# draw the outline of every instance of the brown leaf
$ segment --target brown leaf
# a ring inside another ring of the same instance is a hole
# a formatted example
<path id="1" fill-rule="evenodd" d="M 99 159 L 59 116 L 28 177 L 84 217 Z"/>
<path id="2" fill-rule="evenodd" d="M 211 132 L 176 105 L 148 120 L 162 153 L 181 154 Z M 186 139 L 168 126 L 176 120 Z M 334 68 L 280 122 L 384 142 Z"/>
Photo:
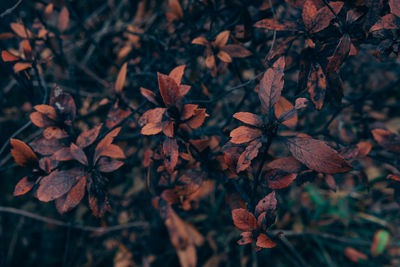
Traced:
<path id="1" fill-rule="evenodd" d="M 62 33 L 68 28 L 69 20 L 69 12 L 67 8 L 68 7 L 63 7 L 60 12 L 58 18 L 58 22 L 57 26 L 59 31 Z"/>
<path id="2" fill-rule="evenodd" d="M 19 57 L 15 56 L 7 51 L 3 50 L 1 54 L 2 60 L 5 62 L 9 62 L 16 61 L 20 59 Z"/>
<path id="3" fill-rule="evenodd" d="M 282 157 L 284 158 L 279 158 L 272 161 L 267 164 L 268 167 L 272 169 L 279 169 L 284 171 L 288 173 L 295 173 L 300 171 L 302 167 L 302 164 L 298 161 L 292 157 Z"/>
<path id="4" fill-rule="evenodd" d="M 141 134 L 146 135 L 154 135 L 160 133 L 163 129 L 163 124 L 161 123 L 148 123 L 142 128 L 141 133 Z"/>
<path id="5" fill-rule="evenodd" d="M 59 88 L 57 88 L 51 92 L 49 104 L 57 109 L 58 112 L 64 120 L 64 124 L 71 125 L 73 120 L 74 120 L 76 113 L 76 106 L 74 100 L 70 94 L 64 92 Z"/>
<path id="6" fill-rule="evenodd" d="M 298 31 L 298 27 L 296 23 L 288 21 L 287 21 L 280 23 L 278 20 L 274 19 L 264 19 L 260 21 L 259 21 L 254 24 L 255 27 L 259 28 L 263 28 L 271 30 L 282 31 Z"/>
<path id="7" fill-rule="evenodd" d="M 239 58 L 244 58 L 252 55 L 252 53 L 241 45 L 235 44 L 229 44 L 220 49 L 227 53 L 232 57 Z"/>
<path id="8" fill-rule="evenodd" d="M 372 134 L 375 140 L 378 144 L 386 149 L 387 149 L 394 152 L 400 152 L 400 136 L 397 135 L 393 133 L 388 130 L 382 129 L 374 129 L 373 131 L 372 129 Z"/>
<path id="9" fill-rule="evenodd" d="M 107 158 L 101 158 L 98 162 L 97 164 L 99 168 L 100 172 L 102 172 L 107 173 L 112 172 L 120 168 L 120 167 L 124 165 L 124 162 L 116 160 L 112 160 Z"/>
<path id="10" fill-rule="evenodd" d="M 268 68 L 260 82 L 259 97 L 263 108 L 268 114 L 274 106 L 280 99 L 284 83 L 283 76 L 284 78 L 285 58 L 281 56 L 274 64 L 272 68 Z"/>
<path id="11" fill-rule="evenodd" d="M 163 143 L 163 153 L 165 158 L 164 161 L 165 166 L 168 172 L 171 173 L 173 172 L 178 161 L 179 152 L 178 150 L 178 146 L 176 140 L 176 139 L 166 137 Z"/>
<path id="12" fill-rule="evenodd" d="M 176 83 L 178 86 L 182 83 L 181 82 L 184 72 L 186 65 L 181 65 L 177 67 L 176 67 L 170 72 L 168 76 L 172 78 Z"/>
<path id="13" fill-rule="evenodd" d="M 282 170 L 278 169 L 273 169 L 269 171 L 265 173 L 265 175 L 267 182 L 268 187 L 272 189 L 281 189 L 287 187 L 296 179 L 297 175 L 298 174 L 292 173 L 288 173 Z"/>
<path id="14" fill-rule="evenodd" d="M 172 11 L 175 16 L 181 19 L 182 17 L 183 19 L 183 12 L 180 4 L 178 0 L 168 0 L 169 7 Z"/>
<path id="15" fill-rule="evenodd" d="M 84 176 L 80 178 L 79 178 L 78 182 L 74 185 L 68 193 L 62 197 L 57 199 L 56 202 L 56 207 L 59 213 L 62 214 L 71 210 L 79 204 L 83 198 L 85 194 L 86 181 L 86 177 Z"/>
<path id="16" fill-rule="evenodd" d="M 236 209 L 232 210 L 232 218 L 235 226 L 239 229 L 243 231 L 250 231 L 250 232 L 256 229 L 257 229 L 257 223 L 256 219 L 253 214 L 248 211 L 245 209 L 239 208 L 241 209 Z"/>
<path id="17" fill-rule="evenodd" d="M 84 148 L 92 144 L 97 138 L 99 134 L 103 124 L 100 124 L 91 129 L 83 131 L 77 138 L 76 143 L 79 147 Z"/>
<path id="18" fill-rule="evenodd" d="M 166 75 L 157 72 L 159 85 L 160 92 L 164 102 L 167 106 L 175 106 L 179 107 L 180 106 L 181 98 L 182 98 L 180 94 L 179 88 L 177 84 L 174 79 Z"/>
<path id="19" fill-rule="evenodd" d="M 89 195 L 89 204 L 91 209 L 94 216 L 99 217 L 103 217 L 106 211 L 111 211 L 111 208 L 108 201 L 108 197 L 103 188 L 100 187 L 92 182 L 93 177 L 92 179 L 89 175 L 87 178 L 88 178 L 87 187 Z"/>
<path id="20" fill-rule="evenodd" d="M 297 124 L 298 120 L 298 117 L 297 112 L 294 108 L 294 107 L 286 98 L 282 97 L 280 97 L 279 101 L 275 104 L 274 109 L 275 116 L 278 120 L 282 121 L 282 124 L 290 128 L 295 128 Z"/>
<path id="21" fill-rule="evenodd" d="M 351 162 L 355 160 L 363 158 L 367 156 L 373 145 L 367 142 L 360 142 L 356 145 L 352 145 L 354 146 L 347 147 L 339 151 L 340 154 L 346 161 Z"/>
<path id="22" fill-rule="evenodd" d="M 53 139 L 51 138 L 60 139 L 65 138 L 69 136 L 65 131 L 59 128 L 54 126 L 49 126 L 51 127 L 47 127 L 43 132 L 43 136 L 47 139 Z"/>
<path id="23" fill-rule="evenodd" d="M 73 143 L 71 143 L 70 148 L 70 152 L 74 159 L 81 163 L 82 164 L 86 166 L 88 165 L 88 160 L 83 150 L 79 147 Z"/>
<path id="24" fill-rule="evenodd" d="M 333 55 L 330 59 L 327 68 L 327 73 L 329 73 L 338 72 L 338 71 L 345 60 L 348 56 L 350 51 L 351 45 L 351 39 L 349 35 L 348 34 L 344 34 L 341 38 L 335 50 Z"/>
<path id="25" fill-rule="evenodd" d="M 331 21 L 335 18 L 335 14 L 339 14 L 341 9 L 342 9 L 344 3 L 342 2 L 332 2 L 328 4 L 330 5 L 331 9 L 329 7 L 325 6 L 318 10 L 313 20 L 312 27 L 306 29 L 308 30 L 312 33 L 316 33 L 328 27 L 329 26 Z M 332 11 L 333 9 L 334 13 Z"/>
<path id="26" fill-rule="evenodd" d="M 94 163 L 98 160 L 100 156 L 107 148 L 112 143 L 114 139 L 119 133 L 121 129 L 121 127 L 118 127 L 111 131 L 97 144 L 94 155 Z"/>
<path id="27" fill-rule="evenodd" d="M 262 131 L 258 129 L 252 128 L 245 126 L 241 126 L 231 131 L 230 135 L 231 139 L 230 142 L 231 142 L 235 144 L 240 144 L 252 141 L 261 136 L 262 135 Z"/>
<path id="28" fill-rule="evenodd" d="M 320 110 L 322 107 L 324 102 L 327 85 L 326 77 L 319 63 L 316 63 L 316 64 L 312 66 L 307 85 L 310 96 L 317 110 Z"/>
<path id="29" fill-rule="evenodd" d="M 192 118 L 185 123 L 192 129 L 196 129 L 200 127 L 204 122 L 206 117 L 208 117 L 208 114 L 206 113 L 206 109 L 202 108 L 197 108 L 199 109 L 196 109 Z"/>
<path id="30" fill-rule="evenodd" d="M 398 18 L 397 18 L 392 14 L 387 14 L 379 19 L 370 29 L 369 31 L 371 32 L 380 30 L 385 29 L 389 30 L 392 29 L 399 29 L 400 25 L 400 22 Z"/>
<path id="31" fill-rule="evenodd" d="M 11 152 L 12 155 L 14 159 L 17 164 L 23 167 L 32 167 L 38 163 L 38 161 L 37 157 L 30 147 L 23 142 L 23 141 L 16 139 L 10 139 L 10 143 L 12 147 Z"/>
<path id="32" fill-rule="evenodd" d="M 210 69 L 213 69 L 215 66 L 215 58 L 213 53 L 212 52 L 208 54 L 206 58 L 206 62 L 205 62 L 207 67 Z"/>
<path id="33" fill-rule="evenodd" d="M 269 239 L 268 236 L 262 233 L 257 237 L 256 246 L 263 248 L 272 248 L 276 246 L 276 243 Z"/>
<path id="34" fill-rule="evenodd" d="M 15 187 L 13 195 L 16 196 L 24 195 L 25 194 L 31 190 L 35 184 L 35 182 L 31 181 L 30 181 L 28 177 L 23 177 L 17 184 Z"/>
<path id="35" fill-rule="evenodd" d="M 163 128 L 163 133 L 167 136 L 171 138 L 175 137 L 174 136 L 174 128 L 175 122 L 173 121 L 167 121 L 169 122 L 164 122 L 163 125 L 164 125 Z"/>
<path id="36" fill-rule="evenodd" d="M 141 87 L 140 89 L 141 93 L 147 100 L 156 105 L 158 105 L 158 103 L 156 99 L 156 94 L 149 90 L 145 88 Z"/>
<path id="37" fill-rule="evenodd" d="M 132 114 L 131 111 L 127 110 L 124 110 L 120 108 L 119 109 L 117 105 L 114 105 L 110 110 L 107 115 L 106 126 L 109 129 L 113 128 L 116 126 L 123 120 L 127 117 Z"/>
<path id="38" fill-rule="evenodd" d="M 201 36 L 202 37 L 198 37 L 194 39 L 193 39 L 191 43 L 193 44 L 204 45 L 202 46 L 207 46 L 209 43 L 205 37 Z"/>
<path id="39" fill-rule="evenodd" d="M 165 108 L 155 108 L 147 111 L 139 118 L 138 122 L 140 126 L 143 126 L 149 123 L 157 123 L 161 122 L 163 116 L 167 109 Z"/>
<path id="40" fill-rule="evenodd" d="M 254 240 L 252 232 L 242 232 L 241 235 L 241 239 L 236 242 L 240 245 L 243 245 L 248 244 L 253 242 Z"/>
<path id="41" fill-rule="evenodd" d="M 233 117 L 245 123 L 253 126 L 260 127 L 263 125 L 263 119 L 259 116 L 255 114 L 248 112 L 238 112 L 233 115 Z"/>
<path id="42" fill-rule="evenodd" d="M 257 141 L 253 141 L 247 146 L 245 150 L 240 156 L 237 163 L 236 172 L 238 173 L 245 170 L 246 169 L 250 166 L 252 160 L 257 157 L 259 149 L 261 148 L 262 144 L 261 142 Z"/>
<path id="43" fill-rule="evenodd" d="M 390 8 L 392 14 L 397 15 L 395 16 L 400 17 L 400 1 L 398 0 L 389 0 L 389 4 Z"/>
<path id="44" fill-rule="evenodd" d="M 122 66 L 118 74 L 117 79 L 115 83 L 115 90 L 117 93 L 121 93 L 125 83 L 127 72 L 127 62 L 125 62 Z"/>
<path id="45" fill-rule="evenodd" d="M 42 155 L 47 156 L 51 155 L 57 151 L 64 147 L 64 146 L 59 140 L 54 138 L 52 139 L 47 139 L 43 137 L 40 136 L 29 143 L 33 150 L 38 153 Z"/>
<path id="46" fill-rule="evenodd" d="M 291 153 L 296 159 L 304 164 L 309 168 L 318 172 L 326 173 L 331 174 L 345 172 L 351 170 L 351 166 L 333 149 L 330 147 L 323 141 L 318 140 L 306 137 L 293 137 L 287 139 L 287 144 Z"/>
<path id="47" fill-rule="evenodd" d="M 83 171 L 79 169 L 73 169 L 71 170 L 65 170 L 61 171 L 57 170 L 53 171 L 50 175 L 44 177 L 40 180 L 40 184 L 36 192 L 37 196 L 40 201 L 47 202 L 58 198 L 62 196 L 68 192 L 75 183 L 77 178 L 83 176 Z"/>
<path id="48" fill-rule="evenodd" d="M 313 28 L 314 26 L 314 21 L 317 15 L 317 8 L 315 5 L 313 0 L 306 0 L 303 7 L 302 12 L 302 16 L 303 22 L 307 30 L 309 30 Z"/>
<path id="49" fill-rule="evenodd" d="M 231 56 L 227 53 L 221 50 L 217 55 L 218 58 L 222 61 L 226 63 L 228 63 L 232 62 L 232 60 Z"/>
<path id="50" fill-rule="evenodd" d="M 194 115 L 196 110 L 198 109 L 198 105 L 192 104 L 188 104 L 184 105 L 181 115 L 181 119 L 184 120 L 186 120 L 190 118 Z"/>
<path id="51" fill-rule="evenodd" d="M 53 125 L 54 123 L 55 122 L 51 120 L 46 116 L 44 115 L 39 112 L 34 112 L 30 114 L 30 119 L 34 125 L 35 125 L 40 128 L 46 128 Z"/>
<path id="52" fill-rule="evenodd" d="M 295 109 L 299 109 L 306 108 L 307 106 L 307 102 L 309 101 L 305 98 L 297 98 L 295 104 Z"/>
<path id="53" fill-rule="evenodd" d="M 52 157 L 54 159 L 58 161 L 66 161 L 73 160 L 74 158 L 71 153 L 71 151 L 69 147 L 64 147 L 54 153 Z"/>
<path id="54" fill-rule="evenodd" d="M 272 211 L 276 210 L 277 202 L 275 195 L 275 191 L 273 191 L 267 195 L 262 199 L 260 200 L 256 206 L 255 210 L 255 214 L 258 215 L 264 212 L 266 212 L 268 213 Z"/>
<path id="55" fill-rule="evenodd" d="M 227 30 L 222 32 L 217 35 L 215 40 L 213 44 L 219 48 L 221 48 L 225 46 L 229 38 L 230 32 L 231 31 Z"/>
<path id="56" fill-rule="evenodd" d="M 122 149 L 117 145 L 113 144 L 109 144 L 103 148 L 101 152 L 98 153 L 98 157 L 104 156 L 112 158 L 124 159 L 126 157 Z"/>

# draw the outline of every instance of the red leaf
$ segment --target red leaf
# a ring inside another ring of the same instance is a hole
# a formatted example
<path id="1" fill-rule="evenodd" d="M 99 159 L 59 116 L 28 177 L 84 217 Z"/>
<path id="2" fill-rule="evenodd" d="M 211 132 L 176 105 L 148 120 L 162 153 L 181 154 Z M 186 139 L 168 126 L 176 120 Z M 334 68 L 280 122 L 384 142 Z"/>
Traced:
<path id="1" fill-rule="evenodd" d="M 23 38 L 25 39 L 33 37 L 33 35 L 30 31 L 30 30 L 25 28 L 22 24 L 15 23 L 11 23 L 10 26 L 13 31 L 21 38 Z"/>
<path id="2" fill-rule="evenodd" d="M 164 161 L 165 165 L 166 168 L 169 173 L 172 173 L 178 161 L 179 152 L 178 151 L 178 146 L 176 140 L 171 138 L 166 138 L 163 143 L 163 153 L 165 157 Z"/>
<path id="3" fill-rule="evenodd" d="M 262 131 L 258 129 L 252 128 L 245 126 L 241 126 L 231 131 L 230 135 L 231 139 L 230 142 L 237 144 L 240 144 L 249 142 L 254 140 L 262 135 Z"/>
<path id="4" fill-rule="evenodd" d="M 284 78 L 285 58 L 281 57 L 274 63 L 273 67 L 268 69 L 265 73 L 260 83 L 259 96 L 263 108 L 268 114 L 275 104 L 279 101 L 283 87 L 284 83 L 283 76 Z"/>
<path id="5" fill-rule="evenodd" d="M 107 173 L 112 172 L 118 169 L 125 164 L 124 163 L 124 162 L 116 160 L 111 160 L 107 158 L 101 158 L 98 162 L 97 164 L 99 168 L 100 172 L 102 172 Z"/>
<path id="6" fill-rule="evenodd" d="M 146 135 L 154 135 L 160 133 L 163 129 L 163 124 L 161 123 L 148 123 L 142 128 L 141 133 L 141 134 Z"/>
<path id="7" fill-rule="evenodd" d="M 71 210 L 79 204 L 83 198 L 85 194 L 86 180 L 86 176 L 82 176 L 78 181 L 71 189 L 67 194 L 62 197 L 57 199 L 56 202 L 56 207 L 59 213 L 62 214 Z"/>
<path id="8" fill-rule="evenodd" d="M 60 12 L 58 18 L 58 24 L 57 26 L 59 30 L 61 33 L 65 31 L 68 27 L 69 21 L 69 12 L 67 8 L 68 7 L 63 7 Z"/>
<path id="9" fill-rule="evenodd" d="M 306 137 L 293 137 L 287 139 L 287 144 L 291 153 L 296 159 L 304 164 L 309 168 L 318 172 L 326 173 L 331 174 L 345 172 L 351 170 L 351 166 L 333 149 L 330 147 L 323 141 L 318 140 Z"/>
<path id="10" fill-rule="evenodd" d="M 155 108 L 147 111 L 139 118 L 138 122 L 140 126 L 143 126 L 149 123 L 153 123 L 155 124 L 161 122 L 163 116 L 167 109 L 165 108 Z"/>
<path id="11" fill-rule="evenodd" d="M 186 123 L 190 128 L 195 129 L 199 128 L 204 122 L 206 117 L 208 117 L 208 114 L 206 113 L 206 109 L 202 108 L 199 108 L 195 110 L 193 117 L 186 122 Z"/>
<path id="12" fill-rule="evenodd" d="M 98 157 L 104 156 L 112 158 L 117 158 L 122 159 L 126 158 L 126 157 L 123 151 L 119 146 L 114 144 L 111 144 L 104 147 L 103 147 L 102 151 L 97 154 Z"/>
<path id="13" fill-rule="evenodd" d="M 279 158 L 272 161 L 267 164 L 268 167 L 272 169 L 279 169 L 284 171 L 288 173 L 295 173 L 300 171 L 302 166 L 302 164 L 298 161 L 292 157 L 285 157 L 283 158 Z"/>
<path id="14" fill-rule="evenodd" d="M 14 72 L 17 73 L 21 71 L 25 70 L 32 67 L 32 63 L 27 63 L 20 62 L 16 63 L 13 67 Z"/>
<path id="15" fill-rule="evenodd" d="M 329 7 L 325 6 L 318 10 L 317 13 L 313 14 L 313 10 L 310 9 L 310 12 L 306 12 L 310 17 L 306 18 L 307 22 L 307 25 L 305 22 L 306 28 L 306 29 L 312 33 L 316 33 L 328 27 L 329 26 L 331 21 L 335 18 L 335 14 L 339 14 L 341 9 L 342 9 L 344 3 L 342 2 L 332 2 L 328 4 L 330 5 L 331 9 Z M 312 0 L 309 0 L 305 3 L 312 2 Z M 311 21 L 307 20 L 310 18 L 313 20 Z M 309 8 L 311 5 L 308 5 Z M 334 13 L 332 11 L 333 9 Z M 304 13 L 304 8 L 303 11 Z M 304 20 L 304 15 L 303 18 Z"/>
<path id="16" fill-rule="evenodd" d="M 118 74 L 117 79 L 115 83 L 115 90 L 117 93 L 121 93 L 124 85 L 125 83 L 127 72 L 127 62 L 125 62 L 122 66 Z"/>
<path id="17" fill-rule="evenodd" d="M 253 126 L 260 127 L 263 125 L 263 119 L 259 116 L 255 114 L 248 112 L 238 112 L 233 115 L 233 117 L 245 123 Z"/>
<path id="18" fill-rule="evenodd" d="M 14 159 L 17 164 L 23 167 L 33 167 L 36 163 L 37 165 L 38 161 L 37 157 L 30 147 L 24 143 L 24 142 L 17 139 L 10 139 L 10 143 L 12 147 L 11 152 L 12 155 Z"/>
<path id="19" fill-rule="evenodd" d="M 34 125 L 35 125 L 40 128 L 46 128 L 53 125 L 54 123 L 55 122 L 51 120 L 46 116 L 44 115 L 39 112 L 34 112 L 30 114 L 30 119 Z"/>
<path id="20" fill-rule="evenodd" d="M 185 105 L 184 106 L 181 115 L 181 119 L 184 120 L 186 120 L 192 117 L 195 113 L 198 108 L 198 105 L 192 104 L 187 104 Z"/>
<path id="21" fill-rule="evenodd" d="M 82 164 L 86 166 L 88 165 L 88 161 L 86 156 L 83 150 L 79 147 L 73 143 L 71 143 L 70 148 L 71 156 L 72 154 L 73 158 Z"/>
<path id="22" fill-rule="evenodd" d="M 240 245 L 243 245 L 251 243 L 254 241 L 252 232 L 242 232 L 241 235 L 241 239 L 236 242 Z"/>
<path id="23" fill-rule="evenodd" d="M 158 103 L 156 99 L 156 95 L 151 91 L 147 89 L 143 88 L 140 88 L 141 94 L 149 101 L 156 105 L 158 105 Z"/>
<path id="24" fill-rule="evenodd" d="M 257 246 L 263 248 L 272 248 L 276 246 L 276 243 L 269 239 L 268 236 L 262 233 L 257 237 L 256 247 Z"/>
<path id="25" fill-rule="evenodd" d="M 78 137 L 76 141 L 76 143 L 79 147 L 84 148 L 92 144 L 97 138 L 100 132 L 101 128 L 103 124 L 100 124 L 91 129 L 83 131 Z"/>
<path id="26" fill-rule="evenodd" d="M 166 75 L 157 72 L 159 85 L 160 92 L 164 102 L 167 106 L 175 106 L 179 107 L 180 106 L 181 98 L 179 88 L 177 84 L 174 79 Z"/>
<path id="27" fill-rule="evenodd" d="M 1 54 L 2 60 L 5 62 L 9 62 L 16 61 L 20 59 L 19 57 L 15 56 L 7 51 L 3 50 Z"/>
<path id="28" fill-rule="evenodd" d="M 313 65 L 309 76 L 307 85 L 310 96 L 317 110 L 320 110 L 322 107 L 324 102 L 326 89 L 327 87 L 327 82 L 326 77 L 319 63 L 315 63 L 317 64 Z"/>
<path id="29" fill-rule="evenodd" d="M 250 232 L 256 229 L 257 229 L 257 223 L 256 219 L 253 214 L 248 211 L 245 209 L 239 208 L 241 209 L 236 209 L 232 210 L 232 218 L 235 226 L 239 229 L 243 231 L 250 231 Z"/>
<path id="30" fill-rule="evenodd" d="M 94 162 L 96 162 L 105 149 L 112 143 L 114 139 L 119 133 L 121 129 L 121 127 L 117 127 L 119 128 L 116 128 L 107 134 L 97 145 L 95 151 L 94 158 Z"/>
<path id="31" fill-rule="evenodd" d="M 256 206 L 255 210 L 255 214 L 258 215 L 264 212 L 270 212 L 276 210 L 277 202 L 275 195 L 275 191 L 273 191 L 260 200 Z"/>
<path id="32" fill-rule="evenodd" d="M 40 180 L 40 184 L 36 192 L 36 194 L 39 200 L 44 202 L 48 202 L 52 200 L 56 199 L 62 196 L 68 192 L 75 183 L 77 178 L 83 176 L 83 171 L 79 169 L 73 169 L 71 170 L 66 170 L 60 171 L 58 170 L 54 171 L 49 175 L 44 177 Z"/>
<path id="33" fill-rule="evenodd" d="M 284 171 L 277 169 L 272 169 L 265 174 L 267 181 L 268 187 L 272 189 L 281 189 L 287 187 L 296 179 L 297 175 L 298 174 L 292 173 L 288 173 Z"/>
<path id="34" fill-rule="evenodd" d="M 31 190 L 35 184 L 35 182 L 31 181 L 30 181 L 28 177 L 23 177 L 17 184 L 14 190 L 13 196 L 19 196 L 25 194 Z"/>

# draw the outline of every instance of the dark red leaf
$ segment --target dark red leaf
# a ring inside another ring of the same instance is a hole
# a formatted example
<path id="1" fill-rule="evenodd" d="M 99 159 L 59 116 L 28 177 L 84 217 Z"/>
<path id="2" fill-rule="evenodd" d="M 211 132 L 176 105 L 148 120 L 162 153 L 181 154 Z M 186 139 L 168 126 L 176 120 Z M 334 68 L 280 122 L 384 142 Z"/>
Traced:
<path id="1" fill-rule="evenodd" d="M 71 143 L 70 148 L 70 152 L 74 159 L 81 163 L 82 164 L 86 166 L 88 165 L 88 160 L 83 150 L 79 147 L 73 143 Z"/>
<path id="2" fill-rule="evenodd" d="M 174 106 L 179 107 L 181 102 L 181 97 L 178 85 L 177 84 L 174 79 L 166 75 L 157 72 L 159 85 L 160 92 L 164 102 L 167 106 Z"/>
<path id="3" fill-rule="evenodd" d="M 263 248 L 272 248 L 276 246 L 276 243 L 269 239 L 268 236 L 262 233 L 257 237 L 256 246 Z"/>
<path id="4" fill-rule="evenodd" d="M 270 212 L 276 210 L 277 202 L 275 195 L 275 191 L 273 191 L 260 200 L 256 206 L 255 210 L 255 214 L 258 215 L 264 212 Z"/>
<path id="5" fill-rule="evenodd" d="M 256 229 L 257 229 L 257 223 L 256 219 L 253 214 L 248 211 L 245 209 L 239 208 L 241 209 L 236 209 L 232 210 L 232 218 L 235 226 L 239 229 L 243 231 L 252 231 Z"/>
<path id="6" fill-rule="evenodd" d="M 86 180 L 86 176 L 82 176 L 78 181 L 71 189 L 67 194 L 62 197 L 57 199 L 56 202 L 56 207 L 59 213 L 62 214 L 71 210 L 79 204 L 83 198 L 85 194 Z"/>

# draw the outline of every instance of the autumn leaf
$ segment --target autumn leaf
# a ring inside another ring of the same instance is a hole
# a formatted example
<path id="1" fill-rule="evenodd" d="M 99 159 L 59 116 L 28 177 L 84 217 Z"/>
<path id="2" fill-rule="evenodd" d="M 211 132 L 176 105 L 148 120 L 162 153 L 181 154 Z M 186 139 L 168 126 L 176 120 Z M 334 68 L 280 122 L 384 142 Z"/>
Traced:
<path id="1" fill-rule="evenodd" d="M 157 72 L 159 85 L 160 92 L 164 102 L 167 106 L 180 106 L 181 97 L 180 95 L 179 88 L 177 84 L 174 79 L 166 75 Z"/>
<path id="2" fill-rule="evenodd" d="M 284 83 L 283 76 L 284 78 L 285 58 L 281 56 L 274 64 L 272 68 L 268 68 L 260 82 L 259 97 L 263 108 L 268 114 L 276 103 L 279 101 L 283 87 Z"/>
<path id="3" fill-rule="evenodd" d="M 240 144 L 252 141 L 261 136 L 262 134 L 261 130 L 245 126 L 241 126 L 231 131 L 230 135 L 231 139 L 231 142 L 236 144 Z"/>
<path id="4" fill-rule="evenodd" d="M 170 72 L 168 76 L 172 78 L 176 83 L 179 86 L 181 83 L 184 72 L 186 65 L 183 65 L 176 67 Z"/>
<path id="5" fill-rule="evenodd" d="M 62 214 L 69 211 L 75 207 L 80 203 L 83 198 L 85 194 L 86 182 L 86 177 L 84 176 L 80 178 L 79 178 L 78 182 L 74 185 L 68 193 L 62 197 L 57 199 L 56 202 L 56 207 L 59 213 Z"/>
<path id="6" fill-rule="evenodd" d="M 233 115 L 233 117 L 245 123 L 253 126 L 260 127 L 263 125 L 263 119 L 259 116 L 255 114 L 248 112 L 238 112 Z"/>
<path id="7" fill-rule="evenodd" d="M 31 190 L 35 184 L 35 182 L 31 181 L 30 181 L 29 177 L 26 176 L 19 181 L 15 187 L 13 195 L 15 196 L 19 196 L 25 194 Z"/>
<path id="8" fill-rule="evenodd" d="M 316 64 L 312 66 L 309 76 L 307 85 L 310 96 L 317 110 L 320 110 L 322 107 L 324 102 L 326 89 L 327 87 L 327 83 L 325 75 L 319 63 L 316 63 Z"/>
<path id="9" fill-rule="evenodd" d="M 268 187 L 272 189 L 281 189 L 287 187 L 296 179 L 297 175 L 296 173 L 288 173 L 282 170 L 278 169 L 273 169 L 269 171 L 265 173 L 265 175 L 267 182 Z"/>
<path id="10" fill-rule="evenodd" d="M 335 50 L 333 55 L 329 60 L 329 62 L 327 68 L 327 73 L 337 72 L 348 56 L 350 51 L 351 45 L 351 40 L 350 35 L 346 34 L 344 34 L 341 38 Z"/>
<path id="11" fill-rule="evenodd" d="M 384 29 L 390 30 L 391 29 L 399 29 L 400 27 L 400 19 L 391 14 L 387 14 L 379 19 L 370 29 L 370 32 L 376 31 Z"/>
<path id="12" fill-rule="evenodd" d="M 265 234 L 262 233 L 257 237 L 256 246 L 264 248 L 272 248 L 276 246 L 276 243 L 269 239 Z"/>
<path id="13" fill-rule="evenodd" d="M 276 210 L 277 202 L 275 194 L 275 191 L 273 191 L 267 195 L 262 199 L 259 201 L 255 208 L 255 214 L 258 215 L 264 212 L 270 212 Z"/>
<path id="14" fill-rule="evenodd" d="M 356 263 L 359 262 L 360 262 L 360 260 L 366 261 L 368 260 L 368 256 L 365 254 L 351 247 L 346 247 L 344 251 L 344 253 L 351 261 Z"/>
<path id="15" fill-rule="evenodd" d="M 382 129 L 374 129 L 373 131 L 372 129 L 372 134 L 376 142 L 381 146 L 391 151 L 396 152 L 400 152 L 400 136 L 397 135 L 393 133 L 388 130 Z"/>
<path id="16" fill-rule="evenodd" d="M 389 0 L 389 4 L 390 8 L 392 14 L 397 15 L 395 16 L 400 17 L 400 1 L 398 0 Z"/>
<path id="17" fill-rule="evenodd" d="M 50 175 L 43 177 L 40 181 L 40 183 L 36 193 L 37 196 L 40 201 L 47 202 L 58 198 L 62 196 L 68 192 L 75 183 L 77 178 L 82 177 L 84 173 L 79 169 L 73 169 L 71 170 L 63 170 L 61 171 L 57 170 L 53 171 Z"/>
<path id="18" fill-rule="evenodd" d="M 236 209 L 232 210 L 232 218 L 235 226 L 239 229 L 243 231 L 252 231 L 256 229 L 257 229 L 257 223 L 256 219 L 253 214 L 251 214 L 248 210 L 240 208 L 242 209 Z"/>
<path id="19" fill-rule="evenodd" d="M 225 46 L 229 38 L 230 32 L 229 30 L 225 31 L 224 31 L 218 34 L 215 39 L 214 44 L 216 46 L 219 48 L 221 48 Z"/>
<path id="20" fill-rule="evenodd" d="M 67 8 L 68 7 L 63 7 L 60 12 L 58 18 L 58 24 L 57 26 L 60 32 L 62 33 L 68 28 L 69 20 L 69 12 Z"/>
<path id="21" fill-rule="evenodd" d="M 12 155 L 16 163 L 21 166 L 24 167 L 29 168 L 27 167 L 32 167 L 38 163 L 38 159 L 37 157 L 30 147 L 24 143 L 24 142 L 17 139 L 10 139 L 10 143 L 12 147 L 11 152 Z"/>
<path id="22" fill-rule="evenodd" d="M 165 166 L 170 174 L 171 173 L 172 173 L 178 161 L 179 152 L 178 151 L 178 146 L 176 140 L 176 139 L 169 138 L 165 138 L 164 142 L 163 143 L 163 153 L 165 157 Z"/>
<path id="23" fill-rule="evenodd" d="M 238 173 L 246 169 L 250 166 L 252 160 L 257 157 L 259 149 L 261 148 L 262 144 L 261 142 L 257 141 L 252 141 L 245 149 L 245 150 L 240 156 L 237 163 L 236 172 Z"/>
<path id="24" fill-rule="evenodd" d="M 259 21 L 253 25 L 258 28 L 263 28 L 271 30 L 282 31 L 298 31 L 298 26 L 297 24 L 293 22 L 287 21 L 282 22 L 282 23 L 275 19 L 264 19 L 260 21 Z"/>
<path id="25" fill-rule="evenodd" d="M 243 245 L 248 244 L 253 242 L 254 240 L 252 232 L 242 232 L 241 235 L 241 239 L 236 242 L 240 245 Z"/>
<path id="26" fill-rule="evenodd" d="M 124 85 L 125 83 L 127 72 L 127 62 L 125 62 L 122 66 L 118 74 L 117 79 L 115 83 L 115 90 L 117 93 L 121 93 Z"/>
<path id="27" fill-rule="evenodd" d="M 72 154 L 73 158 L 82 164 L 86 166 L 88 165 L 88 160 L 83 150 L 75 144 L 73 143 L 71 143 L 70 148 L 71 156 Z"/>
<path id="28" fill-rule="evenodd" d="M 103 124 L 99 124 L 93 128 L 82 132 L 77 138 L 76 143 L 79 147 L 84 148 L 92 144 L 97 138 L 100 132 L 101 128 Z"/>
<path id="29" fill-rule="evenodd" d="M 326 173 L 331 174 L 345 172 L 351 170 L 351 166 L 336 151 L 330 147 L 323 141 L 318 140 L 306 137 L 293 137 L 289 138 L 288 137 L 286 142 L 292 155 L 299 161 L 306 165 L 309 168 L 318 172 Z"/>
<path id="30" fill-rule="evenodd" d="M 20 58 L 14 55 L 7 51 L 3 50 L 1 53 L 2 60 L 5 62 L 11 62 L 19 60 Z"/>

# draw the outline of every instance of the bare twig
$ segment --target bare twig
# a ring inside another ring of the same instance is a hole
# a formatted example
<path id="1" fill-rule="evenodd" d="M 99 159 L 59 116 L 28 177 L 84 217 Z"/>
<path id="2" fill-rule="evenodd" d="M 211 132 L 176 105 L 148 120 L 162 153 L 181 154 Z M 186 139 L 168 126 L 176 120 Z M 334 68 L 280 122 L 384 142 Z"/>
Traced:
<path id="1" fill-rule="evenodd" d="M 18 1 L 15 5 L 10 8 L 6 10 L 2 13 L 0 14 L 0 18 L 2 18 L 9 14 L 10 14 L 21 4 L 23 0 L 18 0 Z"/>

